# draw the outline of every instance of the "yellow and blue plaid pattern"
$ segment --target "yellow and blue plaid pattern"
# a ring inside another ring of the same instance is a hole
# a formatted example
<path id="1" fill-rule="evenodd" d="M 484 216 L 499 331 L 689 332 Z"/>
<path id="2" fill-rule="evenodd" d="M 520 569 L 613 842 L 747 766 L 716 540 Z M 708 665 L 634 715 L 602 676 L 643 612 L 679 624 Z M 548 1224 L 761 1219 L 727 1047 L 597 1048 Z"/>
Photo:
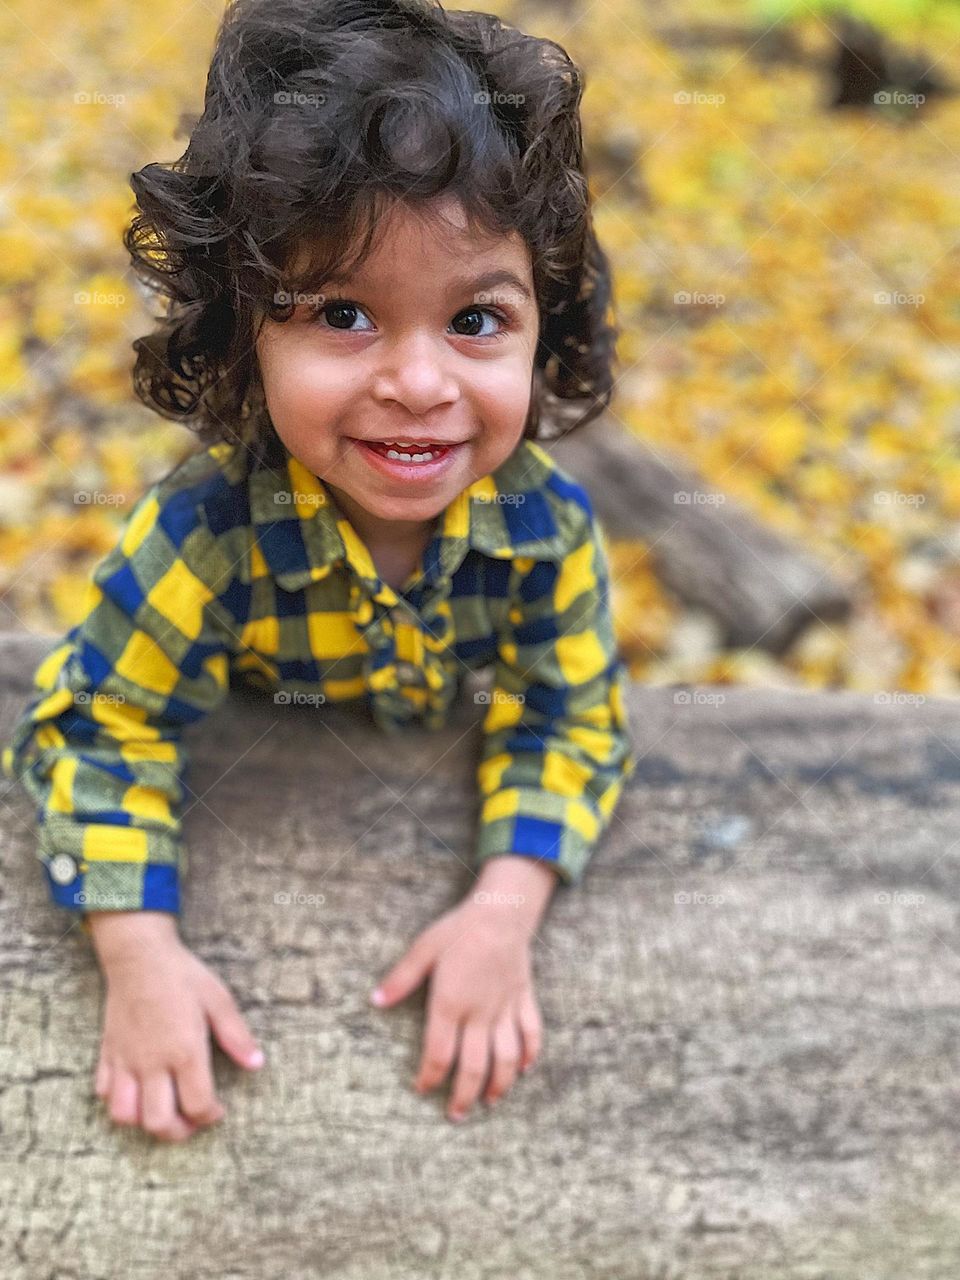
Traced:
<path id="1" fill-rule="evenodd" d="M 484 747 L 477 777 L 481 800 L 475 863 L 508 853 L 548 860 L 566 886 L 577 883 L 635 765 L 623 703 L 624 670 L 612 629 L 604 540 L 586 494 L 535 442 L 523 441 L 506 463 L 459 494 L 443 513 L 420 563 L 398 592 L 380 579 L 367 548 L 323 484 L 274 437 L 270 452 L 252 463 L 242 446 L 218 443 L 189 457 L 135 503 L 117 544 L 91 574 L 82 617 L 36 668 L 32 696 L 0 758 L 6 776 L 19 779 L 37 804 L 38 850 L 53 902 L 78 911 L 148 909 L 178 912 L 185 859 L 179 825 L 190 757 L 181 732 L 217 707 L 233 684 L 255 684 L 288 701 L 307 693 L 331 702 L 363 700 L 381 729 L 394 734 L 406 725 L 441 726 L 468 670 L 495 666 L 483 725 Z"/>

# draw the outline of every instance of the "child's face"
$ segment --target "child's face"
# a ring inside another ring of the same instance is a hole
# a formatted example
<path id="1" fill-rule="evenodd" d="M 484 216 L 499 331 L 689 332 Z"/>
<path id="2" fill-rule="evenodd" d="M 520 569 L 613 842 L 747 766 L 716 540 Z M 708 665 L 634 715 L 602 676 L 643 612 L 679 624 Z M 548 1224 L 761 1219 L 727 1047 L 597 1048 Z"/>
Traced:
<path id="1" fill-rule="evenodd" d="M 453 229 L 426 222 L 402 205 L 390 212 L 376 247 L 355 275 L 318 286 L 323 294 L 311 307 L 312 294 L 283 325 L 267 319 L 256 342 L 267 407 L 276 431 L 288 449 L 311 472 L 347 496 L 375 520 L 423 522 L 437 516 L 459 492 L 506 461 L 520 441 L 529 406 L 539 320 L 529 250 L 518 233 L 490 239 L 471 236 L 459 204 L 450 201 L 442 209 L 456 223 Z M 383 458 L 361 441 L 435 442 L 448 447 L 433 462 L 411 462 Z M 501 271 L 517 278 L 492 279 Z"/>

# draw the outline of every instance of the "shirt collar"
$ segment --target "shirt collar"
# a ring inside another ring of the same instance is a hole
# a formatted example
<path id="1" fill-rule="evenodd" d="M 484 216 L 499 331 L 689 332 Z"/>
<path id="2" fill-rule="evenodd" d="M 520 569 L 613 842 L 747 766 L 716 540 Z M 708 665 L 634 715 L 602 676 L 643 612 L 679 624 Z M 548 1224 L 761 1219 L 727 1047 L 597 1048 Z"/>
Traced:
<path id="1" fill-rule="evenodd" d="M 424 578 L 435 581 L 452 576 L 471 548 L 495 558 L 562 559 L 570 546 L 563 527 L 560 488 L 552 505 L 543 496 L 544 485 L 558 467 L 538 444 L 524 438 L 505 463 L 458 494 L 441 513 L 436 534 L 424 553 Z M 338 506 L 330 490 L 283 446 L 272 462 L 251 471 L 249 478 L 251 517 L 261 555 L 281 588 L 292 591 L 325 578 L 337 564 L 347 564 L 390 605 L 400 597 L 387 585 L 380 582 L 369 551 Z"/>

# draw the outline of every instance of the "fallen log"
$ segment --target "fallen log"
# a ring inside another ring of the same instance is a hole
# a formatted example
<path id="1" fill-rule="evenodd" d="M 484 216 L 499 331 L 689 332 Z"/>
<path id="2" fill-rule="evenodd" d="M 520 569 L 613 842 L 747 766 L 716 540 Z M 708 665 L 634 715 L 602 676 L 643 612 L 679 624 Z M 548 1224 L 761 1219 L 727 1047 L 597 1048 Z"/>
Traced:
<path id="1" fill-rule="evenodd" d="M 960 738 L 954 701 L 840 693 L 630 687 L 626 697 L 642 760 L 581 887 L 557 891 L 533 942 L 536 989 L 546 1024 L 541 1059 L 489 1113 L 480 1103 L 460 1127 L 444 1119 L 448 1085 L 422 1098 L 410 1087 L 422 1050 L 426 989 L 384 1012 L 370 1006 L 368 991 L 418 933 L 469 890 L 480 714 L 468 691 L 449 729 L 411 735 L 402 749 L 338 707 L 283 706 L 235 691 L 208 721 L 189 729 L 193 751 L 185 824 L 190 857 L 181 930 L 186 943 L 229 986 L 267 1055 L 264 1070 L 248 1076 L 216 1048 L 213 1066 L 227 1118 L 181 1148 L 112 1123 L 93 1092 L 105 988 L 87 939 L 68 913 L 50 904 L 35 857 L 34 808 L 22 790 L 0 784 L 0 1125 L 0 1275 L 25 1279 L 188 1275 L 194 1280 L 493 1280 L 681 1280 L 893 1276 L 937 1280 L 955 1274 L 960 1245 L 955 1053 L 960 985 L 955 943 L 960 811 Z M 0 637 L 0 736 L 6 736 L 27 695 L 31 672 L 56 637 Z"/>
<path id="2" fill-rule="evenodd" d="M 708 485 L 694 470 L 636 438 L 607 414 L 544 445 L 545 450 L 587 489 L 604 529 L 615 539 L 642 540 L 651 546 L 655 569 L 664 586 L 685 604 L 705 610 L 719 622 L 725 642 L 730 647 L 756 647 L 781 655 L 812 622 L 840 621 L 850 613 L 851 593 L 817 558 L 791 540 L 762 525 L 729 496 Z"/>

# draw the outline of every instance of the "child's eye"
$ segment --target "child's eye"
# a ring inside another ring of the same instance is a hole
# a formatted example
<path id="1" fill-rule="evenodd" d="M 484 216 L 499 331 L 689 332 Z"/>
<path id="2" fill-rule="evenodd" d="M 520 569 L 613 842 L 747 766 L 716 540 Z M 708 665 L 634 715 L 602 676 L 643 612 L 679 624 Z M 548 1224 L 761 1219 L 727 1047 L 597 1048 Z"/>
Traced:
<path id="1" fill-rule="evenodd" d="M 374 328 L 358 304 L 351 301 L 337 299 L 309 308 L 310 322 L 344 332 L 361 332 L 370 331 Z M 471 307 L 459 313 L 451 323 L 455 326 L 465 324 L 469 328 L 455 330 L 460 336 L 481 337 L 501 337 L 500 331 L 482 331 L 484 320 L 497 321 L 502 326 L 508 325 L 508 318 L 499 311 L 485 307 Z M 369 328 L 353 328 L 358 316 L 368 320 Z"/>
<path id="2" fill-rule="evenodd" d="M 502 325 L 507 324 L 507 318 L 501 312 L 485 307 L 472 307 L 460 313 L 452 323 L 456 324 L 462 322 L 466 317 L 469 324 L 475 325 L 475 318 L 479 317 L 481 325 L 484 318 L 498 321 Z M 485 333 L 470 332 L 460 336 L 476 336 L 491 337 L 500 336 L 499 332 Z"/>
<path id="3" fill-rule="evenodd" d="M 336 300 L 325 303 L 318 307 L 311 307 L 311 322 L 320 323 L 321 317 L 328 318 L 329 327 L 348 332 L 361 332 L 365 330 L 356 330 L 352 328 L 353 320 L 358 316 L 364 314 L 357 304 L 343 300 Z"/>

